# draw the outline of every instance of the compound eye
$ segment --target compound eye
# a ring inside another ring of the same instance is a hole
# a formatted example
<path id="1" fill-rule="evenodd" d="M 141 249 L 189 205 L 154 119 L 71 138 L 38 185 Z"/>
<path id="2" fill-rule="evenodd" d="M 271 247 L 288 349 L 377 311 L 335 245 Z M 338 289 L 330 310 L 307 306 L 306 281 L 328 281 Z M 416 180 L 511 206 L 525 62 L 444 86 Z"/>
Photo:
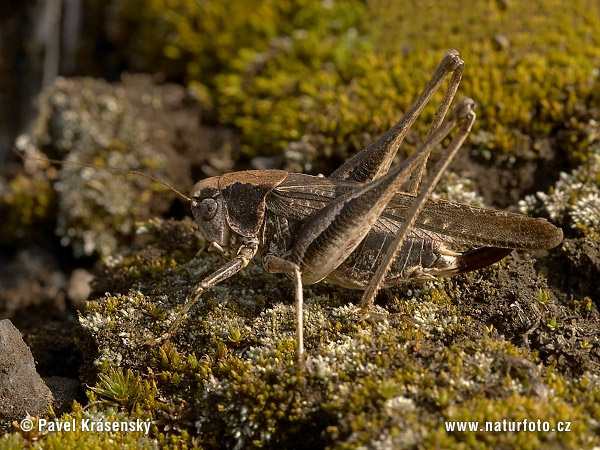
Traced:
<path id="1" fill-rule="evenodd" d="M 216 200 L 212 198 L 208 198 L 202 200 L 199 205 L 200 213 L 201 216 L 204 221 L 209 221 L 214 218 L 216 214 L 218 209 L 218 205 Z"/>

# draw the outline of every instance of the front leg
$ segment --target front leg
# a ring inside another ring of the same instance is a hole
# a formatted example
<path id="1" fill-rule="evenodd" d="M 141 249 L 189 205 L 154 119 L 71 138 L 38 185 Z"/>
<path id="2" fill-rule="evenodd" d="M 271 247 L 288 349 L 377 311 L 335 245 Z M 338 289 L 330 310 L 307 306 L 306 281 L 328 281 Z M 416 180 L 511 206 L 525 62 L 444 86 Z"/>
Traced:
<path id="1" fill-rule="evenodd" d="M 232 276 L 248 265 L 258 250 L 258 244 L 256 240 L 249 238 L 243 244 L 238 251 L 238 256 L 202 280 L 196 287 L 193 293 L 189 296 L 184 305 L 175 318 L 168 330 L 156 339 L 147 340 L 146 345 L 153 346 L 161 343 L 170 337 L 180 324 L 191 307 L 200 300 L 201 295 L 206 291 L 222 281 Z"/>

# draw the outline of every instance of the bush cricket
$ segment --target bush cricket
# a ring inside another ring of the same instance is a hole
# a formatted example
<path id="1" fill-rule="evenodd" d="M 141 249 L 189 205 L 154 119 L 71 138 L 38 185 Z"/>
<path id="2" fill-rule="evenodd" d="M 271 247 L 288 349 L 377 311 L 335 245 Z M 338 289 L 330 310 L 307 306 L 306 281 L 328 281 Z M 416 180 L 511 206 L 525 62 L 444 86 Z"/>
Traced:
<path id="1" fill-rule="evenodd" d="M 230 261 L 199 282 L 165 333 L 147 344 L 158 344 L 171 336 L 191 308 L 207 290 L 243 269 L 256 257 L 261 258 L 266 272 L 284 274 L 293 279 L 295 293 L 297 357 L 301 364 L 304 356 L 303 327 L 303 287 L 324 280 L 347 288 L 365 290 L 359 306 L 364 317 L 370 316 L 377 290 L 399 284 L 410 279 L 429 279 L 472 271 L 496 263 L 515 249 L 550 249 L 562 242 L 562 230 L 542 219 L 431 198 L 432 191 L 468 135 L 475 119 L 474 102 L 465 98 L 447 114 L 460 83 L 464 64 L 456 50 L 449 50 L 422 92 L 395 126 L 376 141 L 347 161 L 326 178 L 277 170 L 251 170 L 230 173 L 198 181 L 189 197 L 166 185 L 189 202 L 200 233 L 209 247 L 220 251 Z M 433 95 L 449 76 L 450 80 L 423 144 L 396 168 L 390 169 L 394 158 L 407 133 Z M 436 166 L 422 184 L 422 177 L 429 155 L 454 129 L 458 129 Z"/>

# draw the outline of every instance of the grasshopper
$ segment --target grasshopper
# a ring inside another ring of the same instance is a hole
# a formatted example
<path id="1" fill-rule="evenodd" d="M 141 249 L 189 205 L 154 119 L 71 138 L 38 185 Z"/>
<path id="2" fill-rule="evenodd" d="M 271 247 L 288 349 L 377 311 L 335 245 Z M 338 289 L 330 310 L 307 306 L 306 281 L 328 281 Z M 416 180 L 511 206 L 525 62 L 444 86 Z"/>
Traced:
<path id="1" fill-rule="evenodd" d="M 485 267 L 502 259 L 514 249 L 551 249 L 562 241 L 562 230 L 543 219 L 430 198 L 432 191 L 466 138 L 475 119 L 474 102 L 470 99 L 463 100 L 445 117 L 460 83 L 464 64 L 456 50 L 450 50 L 445 55 L 428 84 L 398 123 L 379 139 L 347 161 L 327 178 L 276 170 L 252 170 L 230 173 L 198 181 L 188 199 L 200 233 L 209 245 L 229 258 L 229 262 L 202 280 L 188 298 L 166 333 L 148 343 L 157 344 L 168 338 L 205 291 L 243 269 L 256 257 L 261 258 L 266 272 L 284 274 L 293 279 L 295 292 L 297 356 L 301 362 L 304 353 L 303 336 L 303 287 L 324 280 L 347 288 L 365 290 L 360 306 L 364 318 L 370 315 L 376 293 L 380 288 L 393 286 L 410 279 L 428 279 L 462 273 Z M 392 162 L 406 134 L 432 96 L 451 73 L 451 78 L 423 144 L 397 168 L 390 170 Z M 428 156 L 455 127 L 458 131 L 418 194 Z M 478 247 L 463 252 L 455 249 L 466 244 Z M 400 189 L 409 180 L 407 193 Z"/>
<path id="2" fill-rule="evenodd" d="M 551 249 L 562 241 L 562 230 L 542 219 L 431 198 L 432 191 L 468 135 L 475 119 L 474 102 L 466 98 L 447 114 L 461 80 L 464 64 L 456 50 L 450 50 L 445 55 L 429 82 L 398 123 L 375 142 L 351 158 L 326 178 L 277 170 L 252 170 L 229 173 L 199 181 L 193 188 L 189 197 L 169 186 L 175 193 L 189 202 L 200 233 L 209 247 L 222 253 L 229 261 L 199 282 L 165 333 L 146 343 L 155 345 L 169 338 L 205 291 L 237 273 L 258 256 L 267 272 L 285 274 L 294 281 L 296 318 L 296 349 L 298 360 L 303 362 L 303 287 L 324 280 L 346 288 L 365 290 L 359 306 L 363 317 L 378 317 L 371 311 L 377 291 L 413 279 L 424 280 L 467 272 L 485 267 L 499 261 L 515 249 Z M 390 169 L 395 155 L 416 118 L 450 74 L 452 75 L 423 144 L 396 168 Z M 457 127 L 457 132 L 427 179 L 422 184 L 422 176 L 430 153 Z M 462 250 L 467 245 L 475 248 Z"/>

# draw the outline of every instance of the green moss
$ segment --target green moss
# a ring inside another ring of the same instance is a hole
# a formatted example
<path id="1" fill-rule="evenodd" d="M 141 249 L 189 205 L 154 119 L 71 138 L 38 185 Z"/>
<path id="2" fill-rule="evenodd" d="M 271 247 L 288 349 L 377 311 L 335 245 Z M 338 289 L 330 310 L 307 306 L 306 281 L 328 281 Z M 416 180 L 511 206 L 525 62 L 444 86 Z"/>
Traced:
<path id="1" fill-rule="evenodd" d="M 23 175 L 18 175 L 9 181 L 7 188 L 0 192 L 0 213 L 3 218 L 0 228 L 0 243 L 7 245 L 14 245 L 15 241 L 19 242 L 26 241 L 43 234 L 42 228 L 52 217 L 56 199 L 49 181 L 45 176 L 40 174 L 30 177 Z"/>
<path id="2" fill-rule="evenodd" d="M 295 360 L 295 335 L 293 293 L 288 279 L 267 275 L 252 264 L 244 274 L 228 279 L 205 294 L 173 336 L 160 346 L 146 346 L 147 340 L 164 333 L 195 283 L 219 265 L 211 256 L 203 256 L 161 272 L 161 283 L 149 269 L 170 245 L 160 238 L 149 251 L 138 252 L 139 279 L 129 280 L 137 287 L 124 296 L 111 294 L 88 304 L 80 319 L 82 350 L 100 376 L 88 391 L 90 412 L 78 410 L 60 420 L 88 415 L 151 419 L 151 435 L 138 437 L 144 445 L 192 446 L 201 444 L 204 448 L 234 448 L 310 446 L 332 448 L 432 446 L 437 447 L 475 446 L 485 448 L 537 445 L 598 446 L 597 424 L 587 418 L 597 416 L 600 397 L 600 382 L 595 375 L 568 376 L 558 368 L 558 361 L 546 362 L 534 351 L 518 346 L 498 334 L 482 317 L 463 303 L 483 294 L 458 288 L 456 284 L 440 281 L 421 285 L 413 284 L 390 291 L 384 312 L 400 312 L 411 317 L 412 324 L 395 315 L 383 322 L 361 323 L 354 305 L 348 303 L 348 291 L 321 284 L 305 290 L 305 341 L 308 358 L 306 371 L 300 370 Z M 523 420 L 572 421 L 572 433 L 446 432 L 445 424 L 450 421 L 519 421 Z M 563 320 L 556 301 L 545 301 L 547 288 L 532 291 L 531 304 L 545 305 L 542 323 L 552 315 Z M 492 282 L 481 281 L 474 289 L 492 297 L 483 299 L 478 307 L 489 313 L 500 299 L 488 287 Z M 41 447 L 52 447 L 55 442 L 80 442 L 79 432 L 70 436 L 51 433 L 39 440 Z M 545 340 L 560 343 L 569 323 L 553 332 L 542 325 Z M 167 236 L 168 223 L 155 222 L 151 236 Z M 26 439 L 15 432 L 3 439 L 22 446 Z M 111 435 L 116 444 L 130 444 L 132 436 Z M 102 435 L 89 437 L 92 447 L 104 443 Z M 108 268 L 107 277 L 124 269 L 119 265 Z M 192 237 L 180 230 L 182 243 Z M 582 311 L 595 305 L 581 301 Z M 510 260 L 504 270 L 513 270 Z"/>
<path id="3" fill-rule="evenodd" d="M 595 30 L 598 26 L 598 14 L 589 10 L 587 2 L 581 1 L 564 4 L 553 2 L 470 3 L 460 8 L 450 1 L 424 10 L 422 6 L 412 2 L 395 2 L 393 7 L 386 2 L 376 2 L 371 10 L 373 23 L 385 22 L 383 28 L 374 28 L 379 40 L 394 45 L 398 42 L 388 39 L 395 34 L 401 43 L 411 47 L 409 61 L 421 53 L 453 47 L 459 48 L 466 63 L 463 91 L 481 104 L 481 120 L 478 129 L 493 133 L 495 138 L 490 145 L 509 151 L 516 145 L 525 144 L 516 134 L 517 130 L 533 138 L 556 131 L 556 124 L 568 128 L 568 123 L 581 121 L 581 107 L 586 104 L 597 104 L 598 98 L 594 88 L 594 67 L 597 63 L 598 56 Z M 409 12 L 414 8 L 422 10 L 416 21 Z M 506 46 L 498 45 L 498 41 L 506 41 Z M 394 32 L 398 27 L 403 30 L 401 34 Z"/>
<path id="4" fill-rule="evenodd" d="M 100 379 L 96 386 L 92 387 L 91 390 L 95 395 L 91 396 L 90 401 L 94 402 L 98 398 L 102 402 L 109 406 L 122 407 L 129 411 L 133 410 L 140 403 L 145 410 L 155 408 L 155 401 L 156 389 L 147 381 L 142 381 L 139 377 L 135 377 L 131 370 L 124 371 L 120 369 L 112 369 L 110 373 L 106 373 L 100 374 Z"/>
<path id="5" fill-rule="evenodd" d="M 584 415 L 581 409 L 558 399 L 545 400 L 534 397 L 525 397 L 514 394 L 502 399 L 475 398 L 464 403 L 459 407 L 449 407 L 443 412 L 444 420 L 425 442 L 426 446 L 453 448 L 460 446 L 486 448 L 508 447 L 533 449 L 552 444 L 570 447 L 589 447 L 594 439 L 583 431 L 589 426 L 589 416 Z M 542 430 L 523 431 L 524 419 L 528 422 L 548 422 L 549 429 L 556 429 L 558 422 L 570 422 L 570 432 L 551 432 Z M 476 423 L 483 431 L 447 432 L 448 423 L 457 421 Z M 491 427 L 491 431 L 485 431 L 486 424 Z M 520 432 L 516 432 L 518 426 L 522 427 Z"/>
<path id="6" fill-rule="evenodd" d="M 131 256 L 110 258 L 105 276 L 110 292 L 88 305 L 81 316 L 82 344 L 88 363 L 97 371 L 100 381 L 87 392 L 96 415 L 153 419 L 151 437 L 140 437 L 142 445 L 256 447 L 314 446 L 335 448 L 432 446 L 436 447 L 599 446 L 598 423 L 587 418 L 600 416 L 600 383 L 595 373 L 575 371 L 583 353 L 593 353 L 598 336 L 583 337 L 577 327 L 598 312 L 591 298 L 582 299 L 570 309 L 552 298 L 544 278 L 527 278 L 508 261 L 502 269 L 521 279 L 502 285 L 498 268 L 481 272 L 476 283 L 442 281 L 393 289 L 381 311 L 406 314 L 413 324 L 395 316 L 378 323 L 361 323 L 348 291 L 320 285 L 305 289 L 305 338 L 308 357 L 307 370 L 301 371 L 296 362 L 293 292 L 287 279 L 266 275 L 256 266 L 206 292 L 177 332 L 161 346 L 149 347 L 144 343 L 166 331 L 197 282 L 220 266 L 213 258 L 203 256 L 186 263 L 194 249 L 190 227 L 174 229 L 158 223 L 148 225 L 152 247 Z M 582 2 L 530 4 L 521 1 L 460 4 L 443 1 L 417 15 L 407 11 L 425 6 L 402 2 L 265 2 L 253 8 L 242 2 L 154 1 L 141 11 L 137 2 L 119 2 L 121 20 L 132 22 L 139 65 L 183 77 L 221 122 L 238 126 L 246 155 L 286 153 L 288 165 L 306 168 L 324 155 L 344 158 L 387 129 L 414 98 L 448 46 L 460 49 L 467 64 L 462 92 L 480 102 L 480 120 L 474 132 L 474 145 L 483 157 L 496 150 L 527 158 L 537 158 L 539 141 L 562 133 L 571 159 L 594 165 L 594 146 L 583 147 L 578 138 L 586 135 L 590 144 L 597 142 L 590 119 L 598 102 L 594 71 L 598 58 L 596 6 Z M 573 433 L 448 433 L 444 424 L 453 420 L 482 421 L 523 420 L 572 421 Z M 51 447 L 64 438 L 80 444 L 81 434 L 48 436 L 41 443 Z M 536 314 L 537 328 L 512 311 L 529 306 Z M 126 139 L 113 139 L 108 147 L 120 157 Z M 10 445 L 26 442 L 16 433 L 3 438 Z M 118 435 L 112 442 L 128 444 L 133 437 Z M 597 354 L 584 361 L 597 365 Z M 157 164 L 140 158 L 148 168 Z M 419 141 L 409 136 L 409 148 Z M 433 117 L 431 106 L 423 119 Z M 76 406 L 74 415 L 86 413 Z"/>
<path id="7" fill-rule="evenodd" d="M 589 445 L 598 440 L 591 435 L 595 425 L 583 419 L 587 411 L 594 411 L 598 386 L 593 375 L 568 380 L 551 368 L 540 365 L 537 354 L 514 345 L 500 337 L 491 329 L 478 337 L 476 319 L 460 311 L 442 282 L 401 290 L 390 300 L 389 311 L 404 311 L 416 322 L 409 324 L 399 318 L 372 324 L 358 322 L 354 306 L 343 303 L 337 289 L 328 288 L 319 294 L 307 290 L 305 314 L 305 339 L 309 361 L 307 371 L 300 371 L 295 361 L 294 314 L 289 283 L 277 277 L 261 275 L 260 269 L 250 266 L 248 276 L 226 281 L 210 291 L 169 341 L 157 348 L 144 347 L 145 340 L 164 332 L 186 295 L 155 285 L 145 295 L 138 293 L 91 302 L 80 323 L 98 344 L 99 354 L 95 362 L 101 373 L 111 373 L 115 366 L 128 367 L 153 380 L 159 397 L 173 404 L 156 407 L 167 416 L 194 417 L 194 426 L 178 419 L 179 426 L 200 437 L 207 447 L 271 447 L 292 445 L 301 439 L 303 444 L 347 449 L 375 443 L 385 446 L 438 445 L 476 445 L 484 447 L 520 445 L 525 437 L 509 433 L 445 433 L 444 422 L 455 420 L 485 421 L 520 420 L 578 421 L 572 435 L 537 433 L 532 442 L 567 445 Z M 184 280 L 196 280 L 211 271 L 211 257 L 200 257 L 175 274 L 165 273 L 167 287 L 177 285 Z M 549 406 L 542 413 L 535 409 L 543 395 Z M 153 307 L 168 312 L 166 317 L 148 313 Z M 289 297 L 290 302 L 276 302 Z"/>
<path id="8" fill-rule="evenodd" d="M 93 432 L 82 430 L 81 426 L 84 420 L 95 423 L 129 422 L 139 420 L 146 422 L 149 418 L 140 413 L 129 415 L 111 408 L 100 411 L 95 409 L 85 410 L 75 403 L 74 411 L 57 419 L 48 419 L 48 421 L 57 420 L 62 423 L 76 424 L 76 431 L 48 431 L 44 429 L 38 433 L 38 418 L 33 419 L 34 431 L 26 432 L 21 430 L 0 438 L 0 445 L 4 448 L 38 448 L 53 449 L 76 448 L 101 449 L 117 447 L 122 448 L 149 448 L 158 449 L 161 438 L 164 442 L 164 436 L 153 437 L 159 433 L 156 433 L 156 427 L 151 427 L 151 433 L 147 436 L 144 431 L 111 431 Z M 191 445 L 190 439 L 179 438 L 176 443 L 182 448 L 186 448 Z"/>
<path id="9" fill-rule="evenodd" d="M 584 136 L 599 102 L 596 70 L 600 56 L 597 30 L 600 26 L 597 6 L 585 1 L 533 3 L 524 1 L 459 3 L 449 0 L 427 7 L 418 2 L 375 1 L 365 5 L 352 0 L 329 2 L 263 2 L 259 8 L 238 1 L 201 3 L 153 1 L 141 14 L 135 2 L 121 1 L 120 21 L 139 24 L 139 35 L 130 48 L 143 67 L 161 67 L 186 78 L 208 104 L 214 106 L 221 122 L 237 126 L 241 132 L 243 149 L 248 155 L 281 153 L 284 149 L 290 168 L 320 170 L 314 163 L 330 155 L 342 160 L 388 129 L 416 96 L 447 48 L 459 48 L 466 63 L 463 86 L 459 95 L 474 97 L 479 106 L 479 119 L 475 125 L 473 142 L 484 158 L 492 152 L 504 152 L 523 158 L 535 158 L 546 138 L 559 136 L 563 149 L 579 162 L 588 159 Z M 434 110 L 429 107 L 418 127 L 422 133 Z"/>

